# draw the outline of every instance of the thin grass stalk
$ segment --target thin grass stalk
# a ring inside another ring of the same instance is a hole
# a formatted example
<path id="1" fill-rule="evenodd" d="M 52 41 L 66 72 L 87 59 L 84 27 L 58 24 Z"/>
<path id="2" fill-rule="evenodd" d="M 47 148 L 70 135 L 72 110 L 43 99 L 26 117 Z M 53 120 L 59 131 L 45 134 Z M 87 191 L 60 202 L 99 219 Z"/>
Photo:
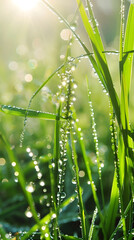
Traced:
<path id="1" fill-rule="evenodd" d="M 117 231 L 121 228 L 122 224 L 122 218 L 121 218 L 118 223 L 115 229 L 111 235 L 109 239 L 110 240 L 112 240 L 115 235 L 116 235 Z M 130 209 L 131 209 L 132 202 L 130 199 L 130 201 L 124 212 L 124 216 L 126 217 Z M 129 240 L 129 238 L 127 239 Z"/>
<path id="2" fill-rule="evenodd" d="M 75 126 L 78 138 L 78 140 L 80 144 L 82 153 L 85 166 L 86 171 L 88 176 L 88 180 L 89 179 L 92 191 L 95 204 L 96 204 L 99 214 L 102 226 L 103 229 L 104 225 L 103 227 L 104 220 L 103 215 L 102 216 L 101 209 L 98 198 L 96 191 L 96 187 L 93 180 L 92 175 L 91 168 L 89 167 L 93 164 L 92 163 L 91 159 L 88 158 L 86 152 L 85 145 L 83 141 L 83 139 L 81 139 L 81 130 L 80 132 L 78 124 L 76 120 L 76 115 L 74 110 L 73 113 L 73 118 L 75 121 Z M 104 229 L 103 230 L 104 232 Z"/>
<path id="3" fill-rule="evenodd" d="M 45 0 L 42 0 L 42 4 L 43 2 L 53 13 L 57 15 L 57 17 L 63 21 L 66 26 L 70 29 L 75 37 L 83 48 L 84 50 L 87 54 L 90 61 L 98 76 L 104 87 L 108 91 L 110 96 L 113 101 L 113 103 L 115 110 L 117 118 L 117 120 L 120 126 L 120 113 L 119 104 L 119 100 L 114 88 L 111 80 L 111 75 L 110 77 L 109 72 L 107 67 L 104 63 L 105 67 L 104 66 L 105 76 L 101 71 L 101 70 L 98 65 L 98 64 L 88 49 L 85 45 L 81 40 L 80 38 L 73 29 L 65 18 L 50 4 Z M 108 85 L 106 81 L 106 79 L 110 79 L 110 84 Z M 103 59 L 105 57 L 102 57 L 102 61 Z M 108 73 L 108 77 L 107 75 Z M 102 55 L 102 52 L 101 53 Z"/>
<path id="4" fill-rule="evenodd" d="M 98 170 L 99 180 L 101 192 L 101 195 L 103 208 L 105 211 L 105 207 L 104 192 L 103 187 L 102 176 L 102 172 L 101 170 L 102 168 L 99 156 L 98 140 L 96 129 L 95 125 L 96 126 L 94 115 L 93 106 L 92 107 L 91 93 L 89 89 L 89 84 L 88 79 L 87 77 L 87 82 L 88 94 L 89 104 L 91 120 L 92 123 L 91 124 L 93 132 L 94 140 L 95 148 L 97 163 Z"/>
<path id="5" fill-rule="evenodd" d="M 47 234 L 49 231 L 48 227 L 47 227 L 51 220 L 51 218 L 54 212 L 51 212 L 48 214 L 40 220 L 40 222 L 42 226 L 46 226 L 46 227 L 48 231 L 47 233 L 46 229 L 44 232 Z M 35 233 L 38 229 L 38 225 L 36 223 L 25 235 L 21 237 L 21 240 L 27 240 L 29 236 L 31 236 L 34 231 Z M 74 195 L 72 196 L 67 199 L 58 207 L 58 211 L 63 208 L 70 204 L 71 203 L 75 200 L 76 195 Z"/>
<path id="6" fill-rule="evenodd" d="M 93 233 L 95 225 L 95 221 L 98 211 L 98 210 L 96 207 L 93 214 L 92 220 L 89 231 L 88 240 L 92 240 Z"/>
<path id="7" fill-rule="evenodd" d="M 26 190 L 26 182 L 22 171 L 18 161 L 15 155 L 8 142 L 4 136 L 0 134 L 0 137 L 2 141 L 3 142 L 5 147 L 8 154 L 9 159 L 11 163 L 15 163 L 14 169 L 18 174 L 18 180 L 25 196 L 28 203 L 34 219 L 38 226 L 38 227 L 42 233 L 43 235 L 44 233 L 42 231 L 42 227 L 40 223 L 40 221 L 38 217 L 37 210 L 36 212 L 34 201 L 31 193 Z"/>
<path id="8" fill-rule="evenodd" d="M 54 168 L 52 167 L 50 169 L 51 184 L 52 200 L 52 211 L 54 211 L 56 215 L 56 216 L 53 220 L 53 229 L 54 239 L 57 240 L 58 240 L 59 235 L 58 218 L 58 211 L 57 206 L 58 202 L 57 202 L 58 184 L 58 163 L 60 155 L 60 147 L 59 143 L 60 135 L 60 121 L 58 120 L 56 120 L 55 125 L 54 146 L 54 151 L 53 155 L 54 163 Z M 60 116 L 61 106 L 60 104 L 57 110 L 57 114 L 59 120 L 60 118 Z M 53 166 L 53 162 L 52 164 L 51 166 Z"/>
<path id="9" fill-rule="evenodd" d="M 76 177 L 76 187 L 78 195 L 78 201 L 80 214 L 80 218 L 82 230 L 82 238 L 83 240 L 87 240 L 87 232 L 86 227 L 85 214 L 83 201 L 82 196 L 82 189 L 80 185 L 79 178 L 79 169 L 77 159 L 77 155 L 76 151 L 75 144 L 72 131 L 71 132 L 71 138 L 72 152 L 72 156 L 74 163 L 74 169 Z"/>
<path id="10" fill-rule="evenodd" d="M 117 180 L 117 184 L 119 191 L 119 207 L 122 220 L 123 231 L 124 239 L 127 240 L 127 235 L 126 224 L 124 212 L 124 205 L 123 201 L 122 188 L 120 180 L 120 165 L 119 165 L 120 163 L 118 157 L 117 139 L 116 133 L 115 122 L 115 116 L 113 112 L 113 116 L 111 113 L 111 124 L 112 130 L 111 128 L 112 136 L 112 144 L 113 150 L 115 161 L 115 168 Z"/>

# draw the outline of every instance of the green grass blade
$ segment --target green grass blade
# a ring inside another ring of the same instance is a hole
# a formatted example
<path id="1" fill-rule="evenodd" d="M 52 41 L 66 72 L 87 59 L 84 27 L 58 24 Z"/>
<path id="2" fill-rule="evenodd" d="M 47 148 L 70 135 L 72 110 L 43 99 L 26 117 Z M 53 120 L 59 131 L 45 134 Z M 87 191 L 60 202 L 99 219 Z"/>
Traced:
<path id="1" fill-rule="evenodd" d="M 95 222 L 95 221 L 98 211 L 97 207 L 94 211 L 91 224 L 88 237 L 88 240 L 92 240 L 92 237 L 95 224 L 94 226 Z"/>
<path id="2" fill-rule="evenodd" d="M 98 141 L 97 133 L 96 129 L 95 125 L 96 126 L 94 115 L 94 111 L 93 109 L 91 97 L 91 93 L 89 89 L 89 85 L 88 78 L 87 79 L 87 83 L 88 93 L 89 105 L 91 120 L 91 124 L 93 132 L 94 140 L 95 150 L 97 162 L 98 172 L 99 177 L 99 181 L 100 185 L 101 193 L 103 208 L 105 211 L 105 206 L 104 193 L 103 189 L 102 174 L 102 170 L 101 170 L 102 168 L 100 160 L 99 152 Z"/>
<path id="3" fill-rule="evenodd" d="M 43 217 L 40 221 L 40 224 L 45 227 L 47 228 L 43 231 L 45 236 L 46 233 L 47 238 L 46 239 L 50 240 L 49 229 L 48 230 L 48 225 L 51 219 L 52 215 L 52 213 L 47 214 L 44 218 Z M 34 232 L 36 232 L 37 231 L 39 227 L 38 224 L 35 224 L 25 235 L 21 237 L 21 240 L 27 240 L 29 236 L 30 237 L 33 233 Z"/>
<path id="4" fill-rule="evenodd" d="M 109 238 L 112 233 L 113 232 L 115 228 L 115 224 L 117 216 L 119 203 L 119 191 L 117 181 L 117 173 L 115 169 L 114 174 L 112 186 L 111 192 L 110 201 L 107 212 L 105 220 L 105 222 L 107 237 Z M 113 123 L 113 109 L 110 101 L 110 124 L 111 138 L 112 148 L 115 158 L 115 154 L 118 154 L 115 152 L 115 148 L 114 141 L 115 141 L 113 133 L 114 134 Z"/>
<path id="5" fill-rule="evenodd" d="M 82 1 L 83 0 L 76 0 L 78 5 L 82 20 L 84 26 L 87 32 L 92 44 L 94 50 L 94 46 L 97 49 L 100 55 L 106 64 L 106 61 L 105 54 L 102 53 L 104 50 L 100 35 L 98 29 L 97 25 L 96 25 L 94 17 L 91 6 L 89 1 L 87 1 L 87 5 L 89 12 L 89 13 L 91 17 L 91 21 L 93 24 L 93 25 L 92 27 L 88 17 L 83 4 Z M 94 51 L 95 53 L 96 56 L 96 51 Z"/>
<path id="6" fill-rule="evenodd" d="M 102 215 L 100 206 L 98 198 L 96 191 L 96 187 L 93 181 L 92 176 L 91 169 L 90 167 L 92 164 L 91 160 L 87 157 L 86 152 L 85 146 L 83 140 L 82 138 L 81 140 L 81 132 L 79 131 L 79 127 L 76 121 L 75 120 L 75 126 L 78 138 L 78 140 L 80 144 L 83 156 L 83 161 L 84 159 L 85 168 L 88 176 L 88 180 L 89 179 L 92 191 L 94 200 L 96 205 L 98 209 L 99 214 L 102 224 L 102 228 L 103 226 L 103 221 L 104 223 L 103 215 Z M 73 118 L 76 120 L 76 116 L 74 111 L 73 114 Z"/>
<path id="7" fill-rule="evenodd" d="M 111 235 L 115 228 L 115 224 L 117 216 L 118 211 L 119 199 L 118 201 L 119 197 L 119 193 L 117 185 L 117 178 L 116 173 L 115 171 L 114 175 L 112 187 L 111 193 L 109 206 L 107 212 L 105 220 L 105 226 L 107 237 L 109 237 Z"/>
<path id="8" fill-rule="evenodd" d="M 8 142 L 4 136 L 0 135 L 0 137 L 2 141 L 4 144 L 6 150 L 8 154 L 10 162 L 12 163 L 10 164 L 15 163 L 14 170 L 17 174 L 18 176 L 18 180 L 25 196 L 30 207 L 30 209 L 32 213 L 33 217 L 37 224 L 39 228 L 41 227 L 40 224 L 38 217 L 38 215 L 35 208 L 34 201 L 32 197 L 31 193 L 26 190 L 26 182 L 24 177 L 23 174 L 22 170 L 16 157 Z"/>
<path id="9" fill-rule="evenodd" d="M 111 235 L 109 239 L 110 240 L 114 239 L 113 238 L 116 234 L 119 229 L 120 227 L 121 229 L 122 223 L 122 218 L 121 218 L 115 229 Z M 130 201 L 124 212 L 124 216 L 126 217 L 131 207 L 132 201 Z"/>
<path id="10" fill-rule="evenodd" d="M 102 41 L 100 35 L 96 21 L 96 20 L 94 16 L 93 10 L 92 9 L 92 5 L 90 1 L 91 0 L 86 0 L 87 8 L 88 8 L 89 16 L 93 29 L 94 35 L 95 33 L 95 37 L 97 41 L 98 44 L 99 42 L 99 46 L 102 52 L 104 51 L 102 50 L 104 50 Z"/>
<path id="11" fill-rule="evenodd" d="M 39 111 L 37 111 L 29 109 L 29 110 L 13 106 L 14 107 L 7 105 L 1 105 L 0 108 L 0 112 L 1 112 L 12 115 L 24 117 L 26 116 L 26 112 L 27 113 L 27 117 L 30 118 L 36 118 L 48 120 L 56 120 L 57 118 L 56 114 L 51 113 L 47 113 Z"/>
<path id="12" fill-rule="evenodd" d="M 134 29 L 133 25 L 134 21 L 134 3 L 131 3 L 130 6 L 128 15 L 126 28 L 125 32 L 124 47 L 124 54 L 123 59 L 124 67 L 123 72 L 125 79 L 125 84 L 127 95 L 128 98 L 129 96 L 130 87 L 131 79 L 132 66 L 133 58 L 133 53 L 127 53 L 130 51 L 134 49 Z"/>
<path id="13" fill-rule="evenodd" d="M 97 38 L 90 23 L 86 13 L 85 9 L 81 0 L 76 0 L 79 7 L 79 9 L 83 23 L 84 26 L 86 30 L 91 41 L 94 52 L 96 59 L 97 64 L 99 68 L 103 78 L 104 86 L 108 92 L 112 102 L 116 114 L 117 120 L 120 126 L 120 117 L 119 100 L 117 94 L 113 85 L 112 79 L 110 74 L 103 48 L 101 39 L 98 30 L 97 33 Z"/>
<path id="14" fill-rule="evenodd" d="M 52 212 L 48 214 L 40 220 L 40 224 L 43 226 L 49 227 L 48 226 L 49 222 L 50 223 L 52 215 L 54 212 Z M 21 240 L 27 240 L 29 236 L 31 236 L 34 231 L 35 233 L 38 229 L 38 224 L 35 224 L 22 238 L 21 236 Z M 58 210 L 63 208 L 65 207 L 74 201 L 76 197 L 76 195 L 74 195 L 70 197 L 63 202 L 58 208 Z M 46 230 L 44 230 L 47 235 L 49 232 L 48 228 L 46 232 Z M 48 238 L 48 237 L 46 238 L 47 240 Z M 49 239 L 50 240 L 50 237 Z"/>
<path id="15" fill-rule="evenodd" d="M 57 205 L 58 205 L 57 201 L 58 183 L 59 179 L 58 178 L 58 164 L 60 157 L 60 147 L 59 143 L 60 135 L 60 122 L 57 120 L 56 119 L 55 126 L 54 143 L 54 151 L 53 155 L 54 163 L 55 165 L 53 169 L 52 164 L 50 170 L 51 188 L 52 206 L 52 211 L 54 211 L 56 215 L 56 217 L 53 222 L 53 229 L 54 239 L 57 240 L 58 240 L 59 231 L 58 222 L 58 212 Z M 57 114 L 60 119 L 60 105 L 57 111 Z"/>
<path id="16" fill-rule="evenodd" d="M 103 215 L 102 215 L 100 206 L 98 198 L 96 191 L 96 187 L 93 180 L 91 170 L 90 165 L 93 165 L 90 162 L 90 158 L 89 160 L 86 154 L 85 146 L 84 145 L 83 140 L 81 140 L 81 137 L 78 124 L 76 123 L 75 122 L 76 130 L 77 134 L 80 145 L 82 150 L 83 158 L 85 166 L 85 167 L 87 174 L 88 178 L 90 182 L 91 187 L 93 195 L 94 201 L 97 207 L 101 223 L 101 226 L 105 237 L 105 232 L 104 219 Z M 74 118 L 74 115 L 73 116 Z"/>
<path id="17" fill-rule="evenodd" d="M 87 240 L 87 232 L 86 228 L 85 213 L 83 201 L 82 196 L 82 189 L 80 185 L 79 178 L 79 169 L 77 160 L 77 156 L 76 151 L 75 144 L 72 132 L 71 131 L 71 136 L 72 152 L 72 157 L 74 161 L 75 171 L 76 179 L 76 183 L 78 196 L 78 200 L 80 215 L 81 224 L 82 228 L 82 238 L 83 240 Z"/>
<path id="18" fill-rule="evenodd" d="M 6 237 L 6 233 L 1 223 L 0 225 L 0 236 L 2 240 L 8 240 Z"/>
<path id="19" fill-rule="evenodd" d="M 62 235 L 62 239 L 65 240 L 82 240 L 82 238 L 79 238 L 71 236 L 66 235 Z"/>

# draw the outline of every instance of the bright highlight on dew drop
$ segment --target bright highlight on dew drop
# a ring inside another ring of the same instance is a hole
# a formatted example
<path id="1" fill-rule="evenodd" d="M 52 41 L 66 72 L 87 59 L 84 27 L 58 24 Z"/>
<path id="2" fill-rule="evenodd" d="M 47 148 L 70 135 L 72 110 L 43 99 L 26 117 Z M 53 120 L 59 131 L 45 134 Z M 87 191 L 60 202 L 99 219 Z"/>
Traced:
<path id="1" fill-rule="evenodd" d="M 13 0 L 13 3 L 21 9 L 19 10 L 21 10 L 25 12 L 25 11 L 29 11 L 35 8 L 37 5 L 39 1 L 40 0 Z"/>

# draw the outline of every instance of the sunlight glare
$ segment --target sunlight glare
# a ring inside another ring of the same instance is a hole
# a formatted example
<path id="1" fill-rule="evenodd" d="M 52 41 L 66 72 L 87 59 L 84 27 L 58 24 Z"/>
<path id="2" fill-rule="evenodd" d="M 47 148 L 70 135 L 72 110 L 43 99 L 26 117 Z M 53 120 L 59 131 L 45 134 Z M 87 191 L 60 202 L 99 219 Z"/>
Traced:
<path id="1" fill-rule="evenodd" d="M 15 4 L 16 5 L 23 11 L 27 11 L 31 10 L 36 7 L 38 2 L 40 1 L 38 0 L 13 0 L 13 1 Z"/>

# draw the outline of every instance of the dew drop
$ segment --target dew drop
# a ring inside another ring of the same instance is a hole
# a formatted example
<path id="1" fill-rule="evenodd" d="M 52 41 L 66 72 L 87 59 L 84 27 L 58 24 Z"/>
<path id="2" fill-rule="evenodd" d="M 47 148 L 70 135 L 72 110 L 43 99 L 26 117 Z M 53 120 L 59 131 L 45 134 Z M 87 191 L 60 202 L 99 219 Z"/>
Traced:
<path id="1" fill-rule="evenodd" d="M 16 162 L 12 162 L 12 166 L 15 167 L 16 166 Z"/>
<path id="2" fill-rule="evenodd" d="M 61 197 L 63 200 L 66 196 L 66 193 L 65 192 L 61 192 L 60 198 Z"/>
<path id="3" fill-rule="evenodd" d="M 76 178 L 73 178 L 72 180 L 72 184 L 76 184 Z"/>
<path id="4" fill-rule="evenodd" d="M 32 212 L 30 210 L 26 210 L 25 215 L 27 216 L 25 217 L 31 218 L 32 216 Z"/>
<path id="5" fill-rule="evenodd" d="M 26 186 L 26 190 L 31 193 L 35 191 L 35 186 L 33 182 L 31 182 Z"/>
<path id="6" fill-rule="evenodd" d="M 40 181 L 39 185 L 40 183 L 40 186 L 45 186 L 45 182 L 44 181 Z"/>

